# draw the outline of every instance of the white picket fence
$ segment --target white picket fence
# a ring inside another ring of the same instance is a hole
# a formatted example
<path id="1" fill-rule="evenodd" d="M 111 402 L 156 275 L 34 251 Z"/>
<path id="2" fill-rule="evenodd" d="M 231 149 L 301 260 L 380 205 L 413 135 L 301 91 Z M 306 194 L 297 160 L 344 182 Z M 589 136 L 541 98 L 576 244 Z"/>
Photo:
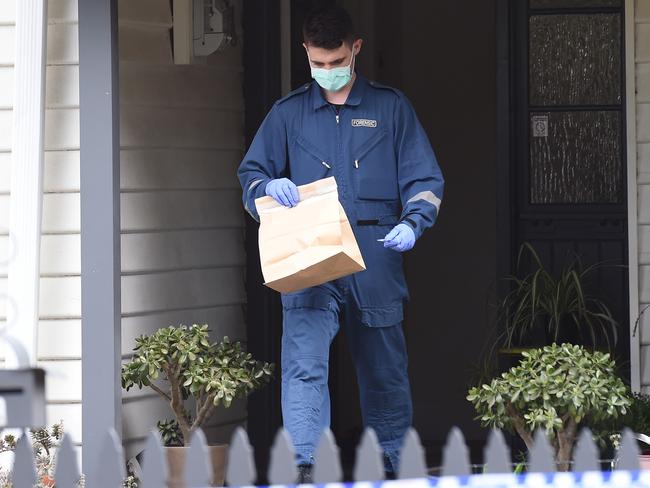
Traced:
<path id="1" fill-rule="evenodd" d="M 341 483 L 343 474 L 339 457 L 339 449 L 330 430 L 325 431 L 316 449 L 313 476 L 314 483 L 332 488 L 359 487 L 369 488 L 383 484 L 400 488 L 423 488 L 428 485 L 443 488 L 457 488 L 462 486 L 512 488 L 526 486 L 532 488 L 556 487 L 613 488 L 635 487 L 650 488 L 650 471 L 639 471 L 639 452 L 634 433 L 628 430 L 623 433 L 621 447 L 618 451 L 614 471 L 601 471 L 597 449 L 590 431 L 583 429 L 575 448 L 570 473 L 556 471 L 552 450 L 544 433 L 540 431 L 536 433 L 534 446 L 528 454 L 526 475 L 512 474 L 511 454 L 501 432 L 495 429 L 491 432 L 484 451 L 485 474 L 471 474 L 469 451 L 460 430 L 454 427 L 450 433 L 443 451 L 441 477 L 428 476 L 425 453 L 415 430 L 411 429 L 405 438 L 397 480 L 384 481 L 383 455 L 375 434 L 371 429 L 366 429 L 358 447 L 353 475 L 356 482 Z M 83 478 L 86 488 L 121 488 L 126 475 L 122 446 L 115 431 L 107 432 L 101 453 L 84 453 L 96 457 L 96 469 Z M 246 431 L 240 428 L 233 434 L 229 448 L 225 482 L 230 486 L 252 486 L 257 478 L 252 449 Z M 294 450 L 287 432 L 281 429 L 278 433 L 270 453 L 268 480 L 274 485 L 293 485 L 297 477 Z M 186 458 L 185 481 L 188 488 L 209 487 L 212 473 L 205 436 L 199 429 L 193 434 Z M 162 488 L 167 486 L 167 467 L 162 442 L 158 433 L 153 432 L 148 439 L 143 456 L 143 463 L 138 488 Z M 56 488 L 75 488 L 79 487 L 80 473 L 72 443 L 69 437 L 65 435 L 58 450 L 55 469 Z M 28 436 L 22 436 L 16 447 L 13 469 L 13 488 L 26 488 L 35 486 L 37 478 L 32 448 Z"/>

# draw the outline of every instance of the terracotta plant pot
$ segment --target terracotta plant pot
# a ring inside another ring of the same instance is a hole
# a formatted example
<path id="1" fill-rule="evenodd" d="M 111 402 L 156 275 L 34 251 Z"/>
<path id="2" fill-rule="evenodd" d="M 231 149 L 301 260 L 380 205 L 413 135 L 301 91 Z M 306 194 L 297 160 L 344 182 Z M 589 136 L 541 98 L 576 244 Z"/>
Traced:
<path id="1" fill-rule="evenodd" d="M 189 447 L 164 447 L 168 464 L 168 470 L 169 477 L 168 484 L 169 488 L 180 488 L 185 486 L 184 479 L 184 472 L 186 453 Z M 211 486 L 223 486 L 226 460 L 226 456 L 228 444 L 213 446 L 209 446 L 209 455 L 212 465 L 213 476 Z"/>

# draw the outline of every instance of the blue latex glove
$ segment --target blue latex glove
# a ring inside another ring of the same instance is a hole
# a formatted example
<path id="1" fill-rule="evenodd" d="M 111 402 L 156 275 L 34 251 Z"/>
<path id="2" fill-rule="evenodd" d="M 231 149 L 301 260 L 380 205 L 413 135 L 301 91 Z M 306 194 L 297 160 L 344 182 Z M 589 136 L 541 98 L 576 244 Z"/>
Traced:
<path id="1" fill-rule="evenodd" d="M 297 187 L 292 181 L 286 178 L 279 179 L 273 179 L 266 185 L 265 192 L 267 196 L 271 196 L 273 198 L 279 203 L 287 207 L 293 207 L 297 205 L 299 201 L 299 195 Z"/>
<path id="2" fill-rule="evenodd" d="M 385 236 L 384 247 L 400 252 L 404 252 L 413 248 L 415 243 L 415 235 L 413 230 L 409 225 L 401 223 L 395 227 Z"/>

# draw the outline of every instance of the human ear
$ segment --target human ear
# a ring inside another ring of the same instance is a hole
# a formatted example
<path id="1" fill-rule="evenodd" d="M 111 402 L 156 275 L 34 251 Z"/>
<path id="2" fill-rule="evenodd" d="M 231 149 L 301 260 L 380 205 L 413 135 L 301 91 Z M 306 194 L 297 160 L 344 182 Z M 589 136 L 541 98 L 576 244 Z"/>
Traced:
<path id="1" fill-rule="evenodd" d="M 355 52 L 355 56 L 359 54 L 361 50 L 361 48 L 363 44 L 363 39 L 359 38 L 360 39 L 355 40 L 353 44 L 353 52 Z"/>
<path id="2" fill-rule="evenodd" d="M 302 44 L 305 50 L 306 55 L 307 57 L 308 63 L 311 67 L 311 62 L 308 49 L 308 46 L 303 42 Z"/>

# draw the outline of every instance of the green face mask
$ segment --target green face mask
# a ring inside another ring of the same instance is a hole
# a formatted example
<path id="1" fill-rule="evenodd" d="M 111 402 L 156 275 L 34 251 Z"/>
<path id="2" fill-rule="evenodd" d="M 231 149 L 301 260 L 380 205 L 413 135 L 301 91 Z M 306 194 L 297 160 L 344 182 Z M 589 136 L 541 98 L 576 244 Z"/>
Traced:
<path id="1" fill-rule="evenodd" d="M 312 77 L 324 90 L 335 92 L 340 90 L 349 83 L 352 77 L 352 66 L 355 58 L 354 49 L 353 50 L 351 60 L 348 66 L 332 68 L 331 69 L 317 68 L 311 67 L 311 60 L 309 56 L 309 52 L 307 52 L 310 64 Z"/>

